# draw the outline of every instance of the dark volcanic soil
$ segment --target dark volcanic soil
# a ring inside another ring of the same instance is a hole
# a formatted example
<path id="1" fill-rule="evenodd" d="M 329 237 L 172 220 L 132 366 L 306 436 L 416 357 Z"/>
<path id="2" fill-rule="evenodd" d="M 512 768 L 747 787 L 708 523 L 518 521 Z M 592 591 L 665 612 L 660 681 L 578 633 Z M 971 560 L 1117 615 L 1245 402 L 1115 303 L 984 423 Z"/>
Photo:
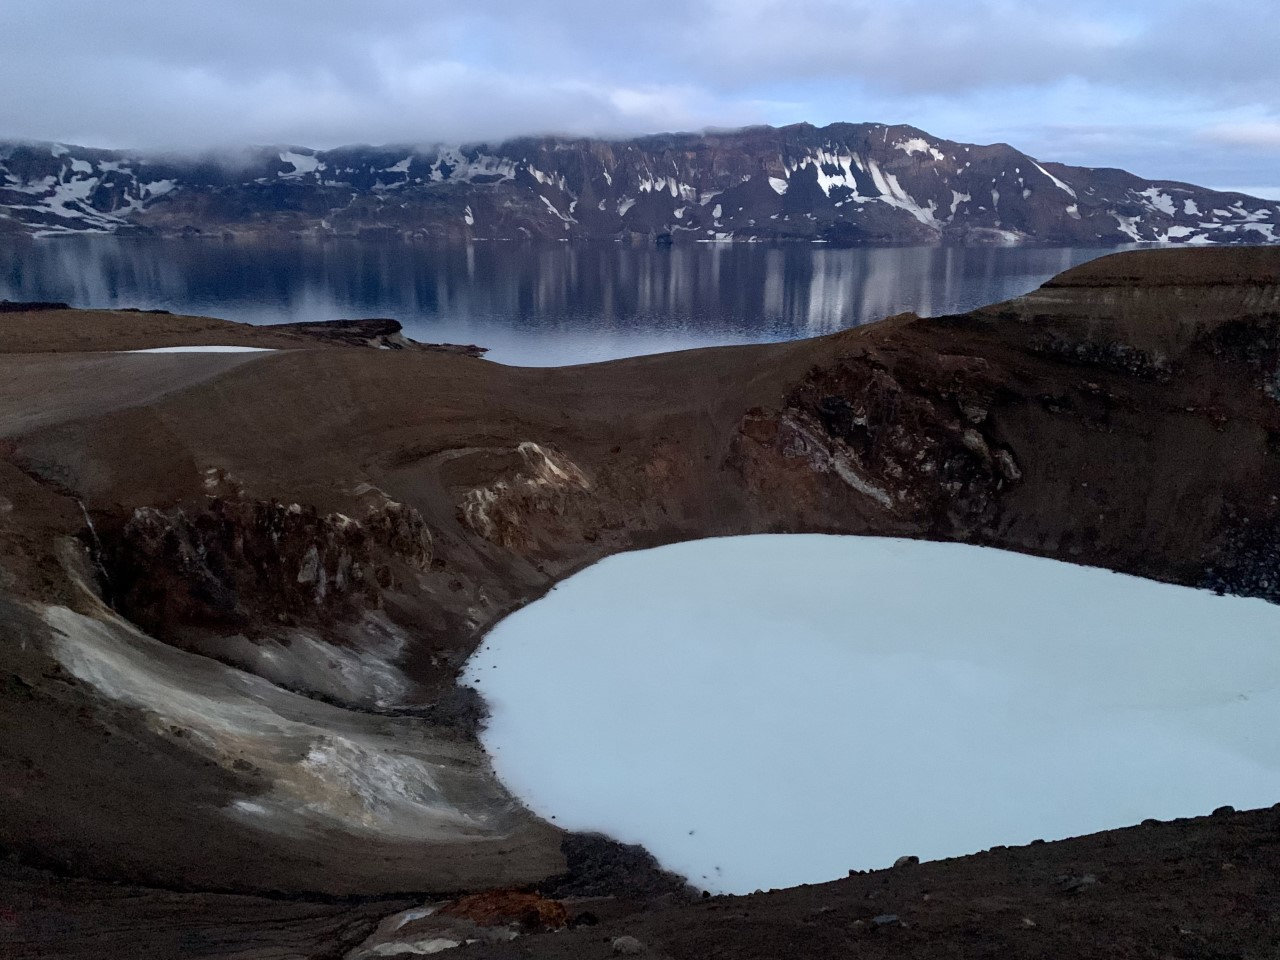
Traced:
<path id="1" fill-rule="evenodd" d="M 982 543 L 1280 601 L 1280 249 L 1123 253 L 1068 272 L 1027 297 L 953 318 L 898 317 L 815 341 L 678 353 L 561 370 L 504 368 L 459 351 L 416 349 L 383 320 L 278 330 L 166 315 L 48 310 L 0 313 L 0 845 L 12 858 L 0 934 L 21 955 L 254 956 L 338 955 L 368 935 L 371 918 L 400 908 L 365 901 L 541 884 L 555 896 L 620 895 L 571 907 L 605 925 L 469 948 L 471 954 L 609 956 L 608 936 L 625 932 L 673 956 L 833 956 L 1260 957 L 1274 955 L 1275 818 L 1268 812 L 1122 831 L 750 898 L 674 906 L 680 895 L 624 851 L 584 851 L 522 809 L 494 780 L 473 736 L 477 709 L 453 681 L 489 625 L 582 566 L 617 551 L 709 535 L 807 531 L 890 534 Z M 275 346 L 277 353 L 137 356 L 108 351 L 188 343 Z M 100 924 L 102 943 L 80 940 Z"/>
<path id="2" fill-rule="evenodd" d="M 967 857 L 859 874 L 839 881 L 741 897 L 716 897 L 683 906 L 621 907 L 596 901 L 566 902 L 577 927 L 548 934 L 527 933 L 508 945 L 476 944 L 447 955 L 462 958 L 559 958 L 574 960 L 611 957 L 613 939 L 631 935 L 645 946 L 642 956 L 680 960 L 806 958 L 982 958 L 1267 960 L 1280 954 L 1280 810 L 1273 809 L 1143 825 L 1061 842 L 995 849 Z M 0 945 L 11 958 L 169 960 L 173 958 L 323 958 L 344 956 L 370 937 L 379 920 L 422 903 L 410 898 L 352 903 L 171 892 L 64 878 L 12 865 L 0 869 Z M 414 943 L 413 935 L 392 933 L 371 943 Z M 402 953 L 388 948 L 382 956 L 415 956 L 406 945 Z"/>
<path id="3" fill-rule="evenodd" d="M 1056 843 L 996 849 L 969 857 L 864 873 L 844 880 L 742 897 L 717 897 L 692 905 L 651 911 L 553 936 L 525 937 L 505 947 L 472 948 L 458 957 L 577 959 L 610 957 L 613 938 L 632 935 L 647 947 L 644 956 L 684 960 L 860 957 L 875 960 L 958 958 L 1204 958 L 1267 958 L 1280 956 L 1280 808 L 1139 826 Z"/>

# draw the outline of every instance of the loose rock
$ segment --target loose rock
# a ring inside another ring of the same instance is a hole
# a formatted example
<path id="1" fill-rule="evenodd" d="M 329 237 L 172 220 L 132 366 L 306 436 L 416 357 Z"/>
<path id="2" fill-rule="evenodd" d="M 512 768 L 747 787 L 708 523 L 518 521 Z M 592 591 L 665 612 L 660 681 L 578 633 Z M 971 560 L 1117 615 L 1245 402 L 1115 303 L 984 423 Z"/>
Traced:
<path id="1" fill-rule="evenodd" d="M 612 950 L 615 955 L 626 956 L 631 956 L 638 955 L 644 952 L 645 947 L 639 940 L 631 936 L 621 936 L 616 938 L 612 942 Z"/>
<path id="2" fill-rule="evenodd" d="M 1077 892 L 1087 887 L 1095 885 L 1099 882 L 1096 876 L 1091 874 L 1085 874 L 1081 876 L 1074 876 L 1066 875 L 1056 878 L 1056 881 L 1065 892 Z"/>

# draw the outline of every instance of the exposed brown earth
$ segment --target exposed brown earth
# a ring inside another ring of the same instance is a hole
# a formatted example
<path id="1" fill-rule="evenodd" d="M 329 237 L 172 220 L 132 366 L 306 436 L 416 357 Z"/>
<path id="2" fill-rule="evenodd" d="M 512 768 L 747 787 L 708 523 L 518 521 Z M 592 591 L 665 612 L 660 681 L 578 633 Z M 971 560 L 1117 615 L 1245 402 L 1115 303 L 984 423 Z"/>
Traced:
<path id="1" fill-rule="evenodd" d="M 313 348 L 320 346 L 356 346 L 480 355 L 486 351 L 473 345 L 423 344 L 404 338 L 400 322 L 387 318 L 374 318 L 256 326 L 208 317 L 192 317 L 160 311 L 68 309 L 62 304 L 25 304 L 3 301 L 0 310 L 0 353 L 32 353 L 90 351 L 128 351 L 180 346 L 221 345 L 279 349 Z"/>
<path id="2" fill-rule="evenodd" d="M 520 369 L 397 341 L 385 327 L 271 329 L 169 315 L 48 310 L 0 313 L 0 721 L 0 844 L 20 861 L 3 879 L 28 905 L 0 931 L 21 955 L 77 955 L 49 931 L 50 916 L 101 917 L 112 880 L 137 885 L 136 918 L 116 903 L 117 929 L 138 930 L 133 955 L 105 939 L 96 956 L 211 956 L 278 942 L 277 955 L 336 956 L 372 935 L 367 906 L 346 906 L 351 927 L 316 896 L 448 895 L 559 880 L 560 898 L 610 852 L 567 858 L 573 840 L 524 811 L 494 779 L 473 735 L 479 704 L 453 680 L 493 622 L 584 565 L 617 551 L 712 535 L 809 531 L 908 535 L 987 544 L 1279 600 L 1280 249 L 1126 253 L 1071 270 L 1027 297 L 953 318 L 898 317 L 815 341 L 683 352 L 576 368 Z M 469 954 L 609 956 L 603 932 L 633 935 L 666 956 L 1274 956 L 1275 815 L 1265 812 L 1104 834 L 790 891 L 626 915 L 626 905 L 680 897 L 678 884 L 632 887 L 624 898 L 586 908 L 604 927 L 467 947 Z M 108 351 L 194 343 L 271 346 L 275 354 L 127 355 Z M 196 938 L 185 951 L 144 933 L 155 910 L 180 912 Z M 294 935 L 256 932 L 246 894 L 296 897 L 271 908 Z M 1089 873 L 1101 881 L 1064 894 L 1052 877 Z M 907 924 L 870 924 L 886 912 Z"/>

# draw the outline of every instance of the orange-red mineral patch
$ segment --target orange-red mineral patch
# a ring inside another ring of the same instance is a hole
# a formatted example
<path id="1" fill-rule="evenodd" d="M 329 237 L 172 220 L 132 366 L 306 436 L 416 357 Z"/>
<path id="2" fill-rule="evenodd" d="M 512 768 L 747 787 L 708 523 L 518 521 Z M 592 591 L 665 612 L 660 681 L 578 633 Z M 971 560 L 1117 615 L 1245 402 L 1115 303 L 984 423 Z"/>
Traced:
<path id="1" fill-rule="evenodd" d="M 569 918 L 563 904 L 536 894 L 509 890 L 491 890 L 462 897 L 442 907 L 437 914 L 468 918 L 481 926 L 493 926 L 506 924 L 518 924 L 526 929 L 538 929 L 549 930 L 564 927 Z"/>

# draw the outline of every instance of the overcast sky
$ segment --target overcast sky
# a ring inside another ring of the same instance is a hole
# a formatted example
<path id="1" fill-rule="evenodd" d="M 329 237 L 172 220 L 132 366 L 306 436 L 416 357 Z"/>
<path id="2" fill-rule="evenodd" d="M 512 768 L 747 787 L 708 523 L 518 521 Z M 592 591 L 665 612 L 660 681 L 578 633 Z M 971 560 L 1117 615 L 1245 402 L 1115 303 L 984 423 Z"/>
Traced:
<path id="1" fill-rule="evenodd" d="M 1129 169 L 1143 176 L 1181 179 L 1212 186 L 1280 188 L 1280 0 L 680 0 L 446 0 L 128 0 L 117 5 L 96 0 L 6 0 L 0 26 L 0 138 L 48 139 L 98 146 L 183 148 L 275 142 L 325 147 L 346 143 L 469 141 L 540 132 L 615 135 L 764 123 L 859 121 L 909 123 L 940 136 L 968 142 L 1006 141 L 1042 159 Z"/>

